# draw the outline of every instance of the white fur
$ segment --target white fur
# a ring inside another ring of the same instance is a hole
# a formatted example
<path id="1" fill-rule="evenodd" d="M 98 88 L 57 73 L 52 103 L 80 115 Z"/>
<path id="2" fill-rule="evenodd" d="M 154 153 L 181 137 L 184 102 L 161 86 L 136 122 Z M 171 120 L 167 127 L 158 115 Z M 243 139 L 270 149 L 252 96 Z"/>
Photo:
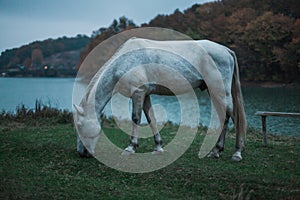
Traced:
<path id="1" fill-rule="evenodd" d="M 234 153 L 232 157 L 233 162 L 234 161 L 237 161 L 238 162 L 242 160 L 242 157 L 241 152 L 238 151 Z"/>
<path id="2" fill-rule="evenodd" d="M 101 129 L 99 124 L 101 112 L 114 93 L 118 92 L 128 97 L 132 97 L 134 92 L 139 91 L 141 95 L 139 98 L 144 98 L 146 94 L 171 95 L 170 91 L 177 94 L 185 93 L 200 87 L 200 81 L 205 81 L 208 88 L 215 107 L 223 108 L 218 110 L 218 115 L 220 122 L 224 121 L 226 109 L 231 108 L 232 106 L 231 88 L 234 69 L 234 62 L 233 52 L 227 48 L 223 46 L 207 40 L 195 41 L 191 40 L 187 41 L 156 41 L 145 39 L 135 38 L 127 41 L 97 73 L 93 78 L 79 106 L 74 105 L 74 117 L 76 129 L 85 147 L 93 154 Z M 241 159 L 241 153 L 236 152 L 232 158 L 235 160 Z M 125 152 L 134 153 L 134 148 L 126 147 Z M 215 129 L 220 135 L 222 128 L 222 124 L 219 124 L 219 129 Z M 141 103 L 139 103 L 137 109 L 141 109 Z M 138 134 L 134 127 L 134 135 Z M 160 85 L 167 87 L 169 91 L 162 87 Z M 158 152 L 164 152 L 159 147 Z M 153 132 L 157 129 L 152 126 Z"/>
<path id="3" fill-rule="evenodd" d="M 127 146 L 129 147 L 125 148 L 121 155 L 130 155 L 135 153 L 134 147 L 132 146 Z"/>

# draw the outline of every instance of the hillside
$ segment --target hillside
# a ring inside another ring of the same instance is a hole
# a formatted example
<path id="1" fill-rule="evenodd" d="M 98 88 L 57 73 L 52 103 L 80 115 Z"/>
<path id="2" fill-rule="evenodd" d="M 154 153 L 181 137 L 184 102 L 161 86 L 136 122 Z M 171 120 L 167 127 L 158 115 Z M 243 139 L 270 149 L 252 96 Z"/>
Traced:
<path id="1" fill-rule="evenodd" d="M 89 42 L 90 38 L 86 36 L 82 35 L 78 35 L 72 38 L 63 37 L 56 39 L 49 39 L 42 41 L 36 41 L 18 48 L 7 50 L 1 53 L 0 60 L 0 75 L 11 76 L 75 76 L 77 71 L 76 70 L 76 65 L 79 60 L 81 52 Z"/>
<path id="2" fill-rule="evenodd" d="M 269 82 L 300 83 L 300 8 L 297 0 L 266 0 L 262 1 L 250 0 L 223 0 L 214 2 L 202 4 L 196 4 L 182 12 L 176 9 L 173 14 L 165 15 L 160 14 L 155 17 L 148 23 L 142 24 L 141 27 L 162 27 L 176 30 L 180 32 L 188 35 L 194 39 L 208 39 L 226 45 L 235 51 L 238 57 L 240 67 L 240 71 L 242 80 L 254 82 Z M 32 75 L 33 71 L 37 70 L 36 76 L 47 75 L 56 76 L 65 69 L 71 70 L 67 73 L 74 76 L 81 63 L 93 48 L 106 39 L 118 33 L 137 27 L 132 20 L 128 20 L 125 16 L 116 20 L 115 19 L 109 27 L 103 27 L 98 30 L 94 31 L 91 38 L 80 35 L 74 38 L 68 38 L 64 37 L 56 39 L 50 39 L 39 42 L 34 42 L 30 44 L 3 52 L 0 57 L 0 73 L 10 71 L 11 74 L 28 75 Z M 94 73 L 92 68 L 86 76 L 89 77 Z M 62 77 L 68 74 L 60 74 Z M 108 52 L 110 55 L 114 52 Z"/>

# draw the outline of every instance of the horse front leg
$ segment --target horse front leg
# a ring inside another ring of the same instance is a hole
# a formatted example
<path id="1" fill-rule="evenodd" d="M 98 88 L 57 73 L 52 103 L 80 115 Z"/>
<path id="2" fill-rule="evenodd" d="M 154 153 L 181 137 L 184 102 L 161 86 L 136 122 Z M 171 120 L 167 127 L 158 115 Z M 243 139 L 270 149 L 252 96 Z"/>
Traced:
<path id="1" fill-rule="evenodd" d="M 128 147 L 124 149 L 122 155 L 134 154 L 139 145 L 138 144 L 138 128 L 141 122 L 141 119 L 142 109 L 144 101 L 145 95 L 144 93 L 140 91 L 136 91 L 132 96 L 132 134 L 130 138 L 130 143 Z"/>
<path id="2" fill-rule="evenodd" d="M 157 128 L 156 118 L 155 117 L 154 112 L 150 112 L 151 106 L 152 108 L 150 97 L 148 94 L 145 98 L 144 103 L 143 109 L 148 123 L 151 129 L 153 134 L 154 140 L 156 146 L 154 149 L 153 154 L 158 154 L 163 152 L 164 150 L 162 147 L 163 143 L 161 137 L 161 136 Z"/>

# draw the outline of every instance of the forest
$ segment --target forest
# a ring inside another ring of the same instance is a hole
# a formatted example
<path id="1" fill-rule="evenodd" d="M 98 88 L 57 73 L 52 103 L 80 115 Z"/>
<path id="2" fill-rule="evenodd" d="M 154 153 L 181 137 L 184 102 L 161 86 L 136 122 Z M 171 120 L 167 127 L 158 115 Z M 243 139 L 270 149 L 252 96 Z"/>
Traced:
<path id="1" fill-rule="evenodd" d="M 67 38 L 65 37 L 54 40 L 50 39 L 40 42 L 35 42 L 15 49 L 3 51 L 0 57 L 0 70 L 12 68 L 19 66 L 29 67 L 42 65 L 41 59 L 45 58 L 57 53 L 81 49 L 81 53 L 78 59 L 77 70 L 85 58 L 92 49 L 106 39 L 120 32 L 139 27 L 160 27 L 172 29 L 178 31 L 187 35 L 194 39 L 208 39 L 227 46 L 236 52 L 239 61 L 241 77 L 243 81 L 257 82 L 267 82 L 300 83 L 300 8 L 297 0 L 265 0 L 261 1 L 253 0 L 223 0 L 202 4 L 196 4 L 182 12 L 178 9 L 169 15 L 164 15 L 160 14 L 153 18 L 150 22 L 137 26 L 133 21 L 124 16 L 114 20 L 109 27 L 103 27 L 93 32 L 90 38 L 79 34 L 76 38 Z"/>
<path id="2" fill-rule="evenodd" d="M 264 81 L 291 83 L 300 83 L 300 9 L 296 0 L 266 0 L 262 1 L 250 0 L 223 0 L 204 4 L 196 4 L 182 12 L 176 9 L 173 14 L 167 15 L 158 15 L 149 22 L 141 25 L 141 27 L 160 27 L 172 29 L 188 35 L 194 39 L 208 39 L 227 46 L 236 52 L 239 61 L 241 77 L 244 81 L 266 82 Z M 102 28 L 93 32 L 93 36 L 90 42 L 81 56 L 78 67 L 89 52 L 97 45 L 114 34 L 137 27 L 132 20 L 128 20 L 125 16 L 113 21 L 113 23 L 107 28 Z"/>
<path id="3" fill-rule="evenodd" d="M 29 44 L 21 46 L 20 48 L 16 48 L 7 50 L 1 53 L 0 60 L 0 72 L 8 75 L 9 76 L 43 76 L 47 75 L 56 76 L 76 76 L 76 71 L 75 67 L 79 59 L 80 52 L 83 50 L 90 40 L 87 36 L 78 34 L 76 37 L 71 37 L 69 38 L 65 36 L 55 39 L 49 39 L 42 41 L 35 41 Z"/>

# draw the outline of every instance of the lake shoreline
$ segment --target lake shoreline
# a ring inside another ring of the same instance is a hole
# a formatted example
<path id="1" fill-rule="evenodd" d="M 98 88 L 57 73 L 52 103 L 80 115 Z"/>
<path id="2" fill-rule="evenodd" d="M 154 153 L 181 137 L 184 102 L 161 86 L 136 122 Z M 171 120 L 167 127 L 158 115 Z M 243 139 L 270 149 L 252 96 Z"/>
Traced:
<path id="1" fill-rule="evenodd" d="M 253 86 L 267 88 L 281 88 L 279 87 L 286 88 L 300 88 L 300 83 L 287 83 L 281 82 L 263 81 L 264 82 L 258 81 L 248 81 L 242 80 L 240 81 L 242 86 L 249 87 Z M 28 79 L 32 78 L 39 79 L 49 79 L 53 78 L 62 79 L 66 78 L 71 79 L 76 79 L 76 77 L 72 76 L 66 76 L 48 77 L 43 76 L 37 77 L 26 77 L 24 76 L 16 77 L 0 76 L 0 79 L 5 78 L 13 78 Z"/>
<path id="2" fill-rule="evenodd" d="M 14 78 L 0 79 L 1 91 L 3 96 L 0 100 L 0 111 L 13 113 L 17 113 L 16 110 L 24 107 L 28 110 L 34 110 L 36 107 L 35 102 L 38 101 L 41 105 L 64 110 L 72 111 L 72 103 L 75 79 L 69 78 Z M 244 103 L 248 124 L 260 130 L 261 128 L 261 117 L 254 115 L 258 111 L 295 112 L 299 112 L 300 89 L 289 85 L 275 84 L 270 86 L 270 84 L 261 86 L 248 82 L 244 85 L 242 81 L 242 87 L 244 99 Z M 157 112 L 163 111 L 167 115 L 159 115 L 161 121 L 171 121 L 172 123 L 181 122 L 181 117 L 180 105 L 175 97 L 169 97 L 152 95 L 152 101 L 153 105 L 159 105 Z M 268 133 L 289 135 L 290 136 L 299 136 L 297 129 L 300 120 L 296 118 L 281 118 L 269 117 L 267 122 L 268 128 Z M 195 90 L 199 103 L 200 123 L 205 126 L 208 126 L 210 121 L 211 107 L 210 99 L 207 92 L 200 92 L 200 90 Z M 122 112 L 117 114 L 117 116 L 122 116 L 130 119 L 131 117 L 128 111 L 131 107 L 127 100 L 118 97 L 114 99 L 114 105 Z M 80 95 L 84 93 L 85 86 L 79 85 L 77 93 L 80 93 L 75 103 L 80 102 Z M 109 117 L 112 115 L 111 104 L 104 109 L 104 114 Z M 193 105 L 188 103 L 189 110 L 193 110 Z M 191 120 L 186 120 L 187 124 Z"/>
<path id="3" fill-rule="evenodd" d="M 265 82 L 249 81 L 243 81 L 242 79 L 241 84 L 242 86 L 247 87 L 255 86 L 255 87 L 272 88 L 300 88 L 300 83 L 290 83 L 274 82 L 269 81 Z"/>

